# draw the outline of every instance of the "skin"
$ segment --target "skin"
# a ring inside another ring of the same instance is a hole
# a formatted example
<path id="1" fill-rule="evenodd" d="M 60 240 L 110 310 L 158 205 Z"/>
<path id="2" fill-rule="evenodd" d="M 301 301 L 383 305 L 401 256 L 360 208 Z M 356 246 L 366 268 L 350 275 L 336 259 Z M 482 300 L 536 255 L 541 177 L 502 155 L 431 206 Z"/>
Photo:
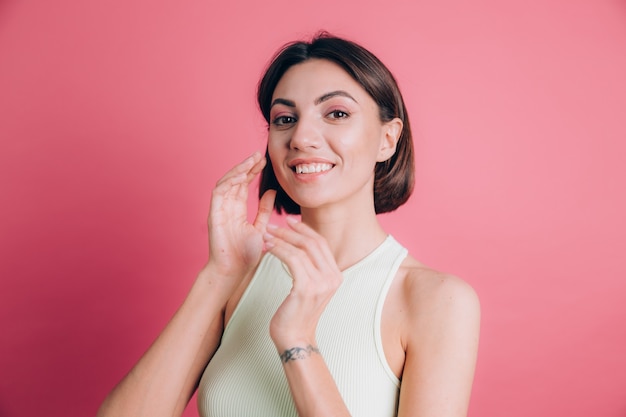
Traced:
<path id="1" fill-rule="evenodd" d="M 286 228 L 268 224 L 275 195 L 269 190 L 261 199 L 254 223 L 247 222 L 246 205 L 249 185 L 263 168 L 266 160 L 256 153 L 229 171 L 217 184 L 213 192 L 208 224 L 210 244 L 209 261 L 199 275 L 186 300 L 162 333 L 133 369 L 108 396 L 100 409 L 99 416 L 179 416 L 196 388 L 201 373 L 217 348 L 223 330 L 249 282 L 264 251 L 269 251 L 287 265 L 293 277 L 293 288 L 271 320 L 269 332 L 281 358 L 297 353 L 296 358 L 282 362 L 299 416 L 349 416 L 348 411 L 321 354 L 316 349 L 315 332 L 320 316 L 342 281 L 341 271 L 358 262 L 380 245 L 387 235 L 378 222 L 374 209 L 373 185 L 375 164 L 392 156 L 403 125 L 399 118 L 383 124 L 379 119 L 377 106 L 370 96 L 340 67 L 326 60 L 310 60 L 290 68 L 281 79 L 274 92 L 268 141 L 270 159 L 279 183 L 301 207 L 302 219 L 288 218 Z M 384 305 L 381 325 L 384 352 L 390 367 L 402 381 L 398 416 L 443 417 L 466 416 L 477 353 L 480 313 L 478 300 L 472 288 L 458 278 L 431 270 L 408 255 L 395 277 Z M 293 164 L 321 164 L 329 170 L 311 174 L 296 174 Z"/>

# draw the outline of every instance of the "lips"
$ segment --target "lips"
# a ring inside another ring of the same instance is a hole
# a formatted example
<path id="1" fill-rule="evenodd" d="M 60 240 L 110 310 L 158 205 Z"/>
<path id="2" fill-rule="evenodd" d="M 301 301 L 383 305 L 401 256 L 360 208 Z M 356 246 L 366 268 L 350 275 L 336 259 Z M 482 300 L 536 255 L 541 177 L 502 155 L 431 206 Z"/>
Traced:
<path id="1" fill-rule="evenodd" d="M 324 172 L 332 169 L 333 165 L 329 163 L 304 163 L 300 164 L 293 166 L 294 171 L 298 174 L 308 174 Z"/>
<path id="2" fill-rule="evenodd" d="M 326 172 L 332 169 L 336 165 L 326 159 L 320 158 L 298 158 L 291 160 L 288 164 L 292 171 L 298 174 L 318 174 Z"/>

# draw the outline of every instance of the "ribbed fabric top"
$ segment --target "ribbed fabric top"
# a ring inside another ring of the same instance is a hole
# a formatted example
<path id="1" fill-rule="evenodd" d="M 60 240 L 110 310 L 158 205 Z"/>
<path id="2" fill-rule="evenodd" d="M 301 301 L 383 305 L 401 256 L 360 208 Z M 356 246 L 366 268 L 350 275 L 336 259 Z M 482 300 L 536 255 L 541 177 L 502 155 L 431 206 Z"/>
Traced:
<path id="1" fill-rule="evenodd" d="M 396 416 L 400 382 L 389 367 L 383 352 L 380 327 L 383 304 L 390 285 L 407 251 L 389 235 L 383 243 L 363 259 L 343 272 L 343 282 L 326 308 L 318 324 L 316 335 L 319 349 L 352 416 L 373 417 Z M 269 335 L 269 322 L 291 289 L 292 280 L 286 267 L 273 255 L 266 253 L 224 331 L 220 346 L 205 370 L 199 386 L 198 401 L 200 416 L 205 417 L 278 417 L 297 416 L 295 407 L 278 353 Z"/>

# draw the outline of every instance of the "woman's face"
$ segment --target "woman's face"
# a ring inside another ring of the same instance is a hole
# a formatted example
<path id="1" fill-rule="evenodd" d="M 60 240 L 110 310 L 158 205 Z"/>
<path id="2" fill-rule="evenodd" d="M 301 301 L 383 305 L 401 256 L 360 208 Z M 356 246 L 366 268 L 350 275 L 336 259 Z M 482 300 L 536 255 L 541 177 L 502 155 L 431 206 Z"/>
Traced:
<path id="1" fill-rule="evenodd" d="M 373 191 L 374 169 L 376 162 L 388 159 L 395 150 L 395 144 L 402 128 L 402 122 L 398 119 L 385 123 L 380 122 L 378 106 L 365 90 L 346 72 L 334 62 L 318 59 L 312 59 L 296 65 L 287 70 L 275 88 L 272 99 L 268 145 L 269 154 L 276 177 L 285 191 L 303 210 L 343 203 L 349 209 L 373 208 Z"/>

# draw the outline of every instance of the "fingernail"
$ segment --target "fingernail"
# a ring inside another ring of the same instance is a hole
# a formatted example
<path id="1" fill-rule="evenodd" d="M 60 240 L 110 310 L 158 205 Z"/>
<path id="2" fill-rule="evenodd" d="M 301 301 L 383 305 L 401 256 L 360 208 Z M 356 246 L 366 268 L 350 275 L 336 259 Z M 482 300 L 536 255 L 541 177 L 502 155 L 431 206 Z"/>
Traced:
<path id="1" fill-rule="evenodd" d="M 287 223 L 291 224 L 295 224 L 299 222 L 299 221 L 296 217 L 288 216 L 286 219 Z"/>
<path id="2" fill-rule="evenodd" d="M 267 229 L 274 230 L 278 229 L 278 226 L 274 224 L 269 223 L 269 224 L 266 225 Z"/>
<path id="3" fill-rule="evenodd" d="M 265 242 L 265 247 L 266 249 L 270 249 L 274 247 L 275 246 L 274 243 L 270 242 Z"/>
<path id="4" fill-rule="evenodd" d="M 265 240 L 269 240 L 274 238 L 275 237 L 271 234 L 267 232 L 263 234 L 263 239 Z"/>

